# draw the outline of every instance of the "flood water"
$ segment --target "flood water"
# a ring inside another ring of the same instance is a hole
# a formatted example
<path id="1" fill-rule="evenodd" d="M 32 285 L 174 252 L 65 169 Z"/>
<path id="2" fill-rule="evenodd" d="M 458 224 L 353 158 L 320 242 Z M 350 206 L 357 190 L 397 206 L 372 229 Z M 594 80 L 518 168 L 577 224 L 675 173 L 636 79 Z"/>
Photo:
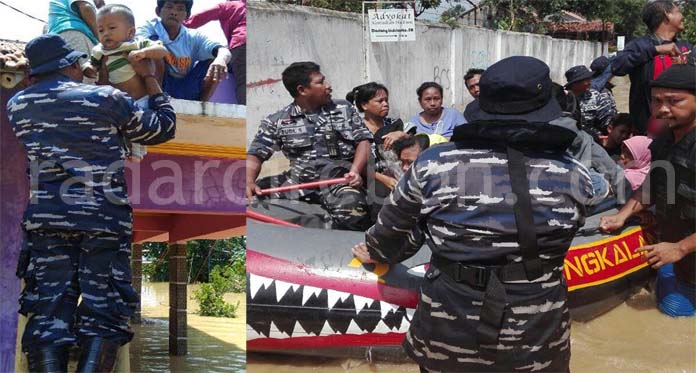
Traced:
<path id="1" fill-rule="evenodd" d="M 696 372 L 696 318 L 671 318 L 660 313 L 657 309 L 652 295 L 644 290 L 609 312 L 587 323 L 573 323 L 571 329 L 571 372 Z M 248 355 L 247 370 L 252 373 L 310 372 L 419 372 L 418 366 L 412 363 L 369 363 L 363 360 L 351 359 L 328 359 L 266 355 L 257 353 Z"/>
<path id="2" fill-rule="evenodd" d="M 168 318 L 169 310 L 168 305 L 169 283 L 144 283 L 142 291 L 142 310 L 143 324 L 133 326 L 135 337 L 130 347 L 130 371 L 135 372 L 246 372 L 246 367 L 245 294 L 225 294 L 225 300 L 233 304 L 240 303 L 236 318 L 220 318 L 199 316 L 195 313 L 198 308 L 197 303 L 192 297 L 197 285 L 189 285 L 188 290 L 187 316 L 188 324 L 188 354 L 184 356 L 169 356 L 168 351 L 168 337 L 169 333 Z"/>

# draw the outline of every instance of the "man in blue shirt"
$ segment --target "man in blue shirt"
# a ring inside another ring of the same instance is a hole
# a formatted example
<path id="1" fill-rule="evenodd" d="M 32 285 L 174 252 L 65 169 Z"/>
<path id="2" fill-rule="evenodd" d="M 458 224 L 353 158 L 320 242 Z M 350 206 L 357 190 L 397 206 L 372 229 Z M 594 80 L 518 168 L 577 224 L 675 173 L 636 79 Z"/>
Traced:
<path id="1" fill-rule="evenodd" d="M 60 36 L 47 34 L 30 41 L 25 49 L 31 68 L 30 75 L 37 80 L 36 84 L 16 94 L 8 103 L 8 116 L 16 136 L 26 150 L 29 162 L 30 200 L 25 211 L 22 225 L 25 235 L 25 247 L 20 255 L 17 273 L 27 283 L 20 297 L 20 313 L 29 316 L 21 345 L 29 360 L 29 370 L 33 372 L 63 372 L 67 370 L 68 347 L 78 342 L 82 350 L 77 372 L 112 371 L 118 346 L 129 342 L 133 335 L 127 323 L 139 299 L 131 285 L 130 252 L 133 218 L 128 199 L 123 164 L 125 156 L 124 140 L 147 145 L 162 143 L 175 136 L 175 114 L 167 96 L 163 94 L 154 74 L 154 65 L 148 59 L 134 64 L 134 69 L 145 81 L 151 110 L 140 110 L 129 96 L 113 87 L 82 84 L 83 74 L 78 61 L 86 54 L 72 50 Z"/>
<path id="2" fill-rule="evenodd" d="M 200 32 L 186 28 L 181 23 L 190 16 L 193 0 L 158 0 L 156 11 L 158 18 L 149 21 L 138 29 L 135 36 L 148 39 L 161 41 L 170 53 L 165 58 L 166 70 L 163 77 L 163 89 L 173 97 L 182 99 L 206 101 L 211 97 L 220 81 L 227 78 L 227 64 L 231 58 L 230 51 L 222 45 L 211 40 Z"/>

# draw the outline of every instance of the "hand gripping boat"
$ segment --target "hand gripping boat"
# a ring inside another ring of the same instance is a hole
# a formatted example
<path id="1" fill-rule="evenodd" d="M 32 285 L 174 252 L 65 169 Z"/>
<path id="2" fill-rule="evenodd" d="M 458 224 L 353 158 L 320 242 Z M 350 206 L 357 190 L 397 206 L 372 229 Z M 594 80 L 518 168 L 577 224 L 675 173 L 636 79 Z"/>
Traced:
<path id="1" fill-rule="evenodd" d="M 295 201 L 277 200 L 248 207 L 247 293 L 247 348 L 251 351 L 342 357 L 365 357 L 382 360 L 398 360 L 406 358 L 400 345 L 417 305 L 417 290 L 430 258 L 430 251 L 426 245 L 414 256 L 397 265 L 363 265 L 353 258 L 350 247 L 364 240 L 364 233 L 316 228 L 324 222 L 323 212 L 319 207 Z M 646 284 L 652 273 L 646 262 L 633 250 L 653 240 L 653 234 L 636 225 L 629 225 L 615 235 L 603 235 L 598 228 L 600 216 L 616 212 L 612 210 L 590 216 L 575 238 L 565 260 L 564 274 L 567 280 L 572 318 L 577 321 L 587 321 L 615 307 Z"/>

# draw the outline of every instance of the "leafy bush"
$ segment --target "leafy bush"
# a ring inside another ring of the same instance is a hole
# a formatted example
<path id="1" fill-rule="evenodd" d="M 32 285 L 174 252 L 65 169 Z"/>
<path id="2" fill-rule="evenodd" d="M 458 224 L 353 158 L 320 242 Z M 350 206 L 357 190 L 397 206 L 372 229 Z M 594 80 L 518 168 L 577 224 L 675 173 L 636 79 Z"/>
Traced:
<path id="1" fill-rule="evenodd" d="M 684 22 L 685 26 L 685 30 L 682 36 L 683 39 L 692 43 L 696 43 L 696 0 L 687 0 L 682 3 L 682 11 L 685 17 Z"/>
<path id="2" fill-rule="evenodd" d="M 194 297 L 199 304 L 199 315 L 204 316 L 225 317 L 232 318 L 236 317 L 236 311 L 239 306 L 239 301 L 235 306 L 224 301 L 223 296 L 224 292 L 222 292 L 212 283 L 207 284 L 202 284 L 200 288 L 194 292 Z"/>
<path id="3" fill-rule="evenodd" d="M 206 284 L 202 284 L 200 289 L 194 291 L 194 297 L 199 304 L 199 313 L 203 316 L 230 317 L 236 317 L 236 311 L 239 306 L 239 301 L 235 306 L 225 302 L 223 297 L 225 293 L 232 292 L 242 292 L 245 290 L 246 280 L 243 256 L 242 259 L 236 258 L 233 263 L 226 265 L 217 265 L 210 271 L 210 282 Z"/>

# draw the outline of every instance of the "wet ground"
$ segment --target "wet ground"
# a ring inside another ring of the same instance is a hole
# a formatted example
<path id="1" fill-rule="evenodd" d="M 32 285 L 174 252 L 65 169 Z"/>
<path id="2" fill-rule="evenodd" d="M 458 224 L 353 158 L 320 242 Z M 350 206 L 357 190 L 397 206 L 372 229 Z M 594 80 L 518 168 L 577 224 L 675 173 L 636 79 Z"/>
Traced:
<path id="1" fill-rule="evenodd" d="M 167 283 L 143 283 L 142 308 L 143 324 L 133 326 L 136 336 L 130 347 L 130 371 L 135 372 L 246 372 L 245 298 L 244 294 L 225 294 L 225 300 L 233 304 L 239 303 L 237 318 L 220 318 L 199 316 L 195 313 L 198 309 L 196 301 L 192 297 L 197 285 L 188 285 L 188 354 L 184 356 L 169 356 L 168 351 L 168 303 L 169 287 Z"/>
<path id="2" fill-rule="evenodd" d="M 655 307 L 654 299 L 647 291 L 643 291 L 608 313 L 586 323 L 573 323 L 571 330 L 571 372 L 692 372 L 696 371 L 696 318 L 671 318 L 660 313 Z M 322 359 L 318 358 L 277 356 L 264 354 L 248 354 L 247 370 L 251 373 L 317 372 L 419 372 L 418 367 L 412 363 L 377 363 L 371 364 L 363 360 L 349 359 Z"/>

